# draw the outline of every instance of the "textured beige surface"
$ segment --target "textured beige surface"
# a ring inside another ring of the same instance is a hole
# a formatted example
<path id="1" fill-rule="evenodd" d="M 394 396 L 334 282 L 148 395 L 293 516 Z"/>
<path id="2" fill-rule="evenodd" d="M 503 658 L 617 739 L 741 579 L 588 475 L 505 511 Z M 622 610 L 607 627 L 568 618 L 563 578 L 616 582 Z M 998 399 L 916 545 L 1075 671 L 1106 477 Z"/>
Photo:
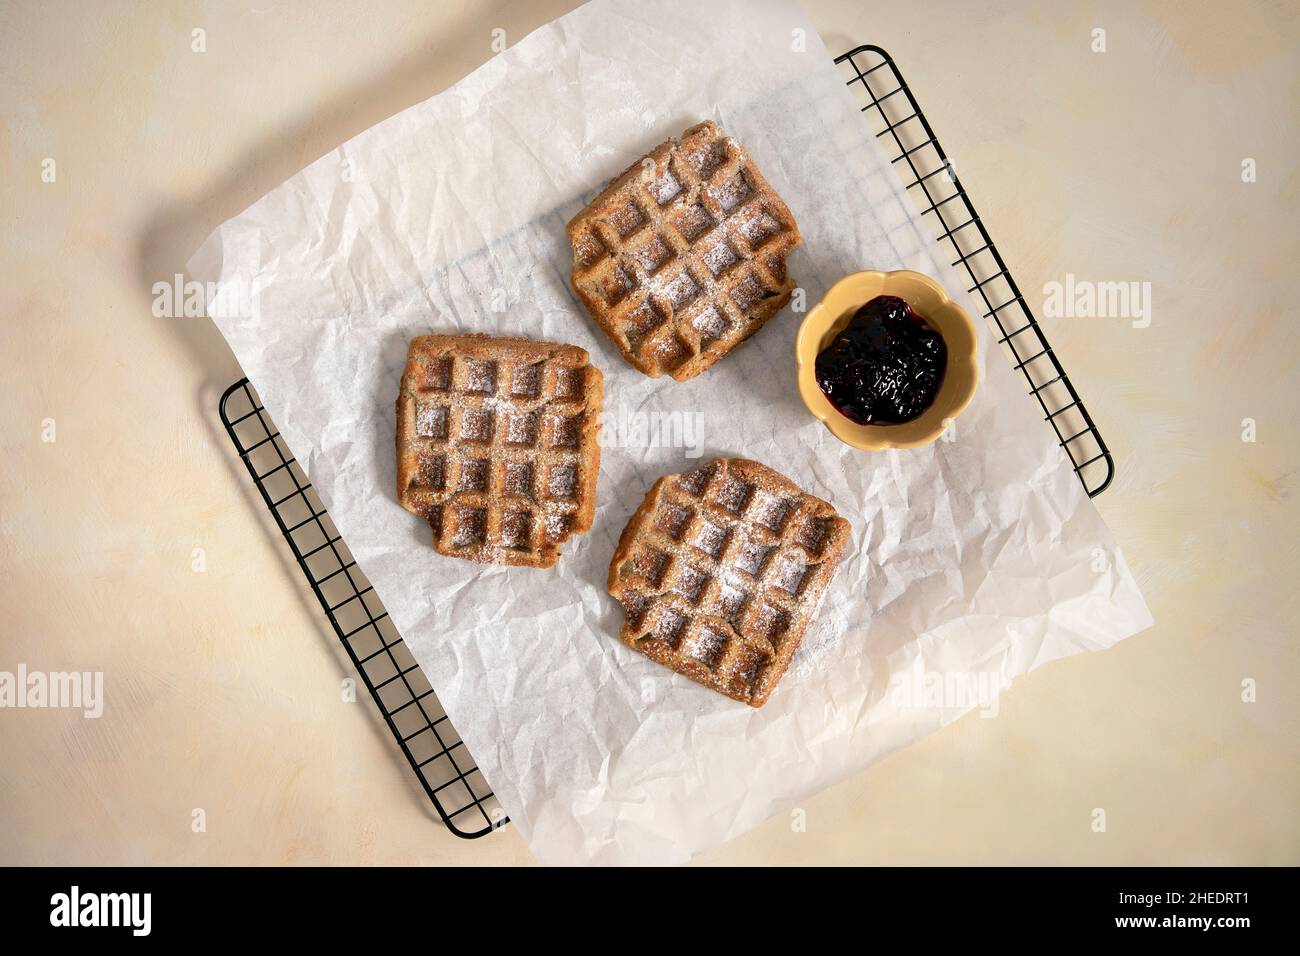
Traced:
<path id="1" fill-rule="evenodd" d="M 341 703 L 342 655 L 272 530 L 215 418 L 216 397 L 239 370 L 207 320 L 154 319 L 148 288 L 174 273 L 212 227 L 345 138 L 446 86 L 488 58 L 495 27 L 512 43 L 569 3 L 411 3 L 7 4 L 0 8 L 0 242 L 0 378 L 4 387 L 0 497 L 0 669 L 104 670 L 109 706 L 99 721 L 50 710 L 0 710 L 0 863 L 527 863 L 532 857 L 513 829 L 467 844 L 431 822 L 424 799 L 367 702 Z M 1044 321 L 1117 456 L 1118 479 L 1097 503 L 1126 549 L 1158 624 L 1110 652 L 1048 665 L 1004 694 L 996 720 L 971 716 L 807 803 L 803 833 L 783 817 L 703 857 L 705 863 L 1300 863 L 1297 676 L 1296 304 L 1300 25 L 1294 4 L 822 3 L 807 5 L 832 50 L 875 41 L 896 56 L 1032 304 L 1045 283 L 1065 276 L 1152 282 L 1153 322 L 1143 330 L 1115 318 Z M 190 52 L 192 28 L 207 30 L 207 53 Z M 1258 182 L 1240 182 L 1244 157 L 1257 160 Z M 1090 52 L 1094 27 L 1107 30 L 1107 53 Z M 207 811 L 207 833 L 191 833 L 192 809 Z M 1258 702 L 1241 702 L 1242 680 L 1257 680 Z M 41 183 L 44 158 L 57 160 L 57 183 Z M 1258 441 L 1241 441 L 1243 418 L 1256 420 Z M 1093 809 L 1106 810 L 1107 832 L 1092 832 Z M 57 441 L 40 441 L 43 420 L 55 420 Z M 193 548 L 204 549 L 206 572 L 192 571 Z"/>

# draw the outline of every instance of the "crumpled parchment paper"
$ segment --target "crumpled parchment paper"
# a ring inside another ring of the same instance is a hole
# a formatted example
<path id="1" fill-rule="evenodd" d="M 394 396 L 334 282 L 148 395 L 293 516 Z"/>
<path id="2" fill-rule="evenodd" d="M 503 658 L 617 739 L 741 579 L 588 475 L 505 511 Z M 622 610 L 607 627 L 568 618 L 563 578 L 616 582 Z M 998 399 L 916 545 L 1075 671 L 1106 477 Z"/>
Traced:
<path id="1" fill-rule="evenodd" d="M 571 296 L 565 223 L 609 178 L 662 140 L 709 116 L 740 140 L 797 217 L 805 239 L 790 265 L 811 306 L 836 279 L 863 268 L 910 268 L 935 276 L 972 315 L 980 314 L 908 199 L 812 26 L 795 6 L 780 2 L 672 3 L 655 0 L 598 0 L 533 33 L 450 89 L 352 138 L 216 230 L 188 265 L 192 278 L 253 291 L 252 307 L 215 318 L 508 813 L 543 862 L 674 863 L 736 835 L 976 707 L 988 713 L 1010 679 L 1054 658 L 1106 647 L 1151 624 L 1147 608 L 1118 550 L 1022 384 L 985 333 L 983 382 L 954 439 L 913 451 L 868 454 L 844 447 L 807 413 L 796 394 L 793 341 L 800 316 L 788 310 L 707 373 L 687 383 L 648 379 L 628 366 Z M 398 506 L 395 495 L 394 402 L 410 337 L 452 330 L 524 335 L 582 345 L 605 374 L 607 411 L 595 528 L 571 542 L 555 570 L 486 568 L 436 555 L 427 525 Z M 621 610 L 604 590 L 608 564 L 621 529 L 654 479 L 719 454 L 762 460 L 833 503 L 854 526 L 851 546 L 815 625 L 768 705 L 755 711 L 672 674 L 618 643 Z"/>

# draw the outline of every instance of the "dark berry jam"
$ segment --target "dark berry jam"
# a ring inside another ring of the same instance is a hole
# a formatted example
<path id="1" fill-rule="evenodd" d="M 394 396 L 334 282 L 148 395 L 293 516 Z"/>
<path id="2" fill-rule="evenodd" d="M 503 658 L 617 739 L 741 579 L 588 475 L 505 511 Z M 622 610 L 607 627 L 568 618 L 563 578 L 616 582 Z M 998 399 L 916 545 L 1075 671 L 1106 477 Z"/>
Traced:
<path id="1" fill-rule="evenodd" d="M 878 296 L 861 307 L 841 333 L 816 357 L 815 369 L 818 384 L 837 410 L 856 423 L 882 425 L 901 424 L 915 419 L 933 403 L 943 379 L 948 351 L 942 337 L 900 297 Z"/>

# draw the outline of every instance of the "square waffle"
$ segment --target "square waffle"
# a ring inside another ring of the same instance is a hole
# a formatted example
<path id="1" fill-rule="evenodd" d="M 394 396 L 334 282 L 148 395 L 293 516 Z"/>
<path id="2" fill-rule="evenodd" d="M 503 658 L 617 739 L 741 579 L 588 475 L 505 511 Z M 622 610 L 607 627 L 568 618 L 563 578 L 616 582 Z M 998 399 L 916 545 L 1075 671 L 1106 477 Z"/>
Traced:
<path id="1" fill-rule="evenodd" d="M 610 568 L 609 591 L 624 605 L 623 642 L 659 663 L 725 695 L 759 708 L 764 704 L 786 670 L 816 612 L 847 545 L 851 525 L 828 503 L 806 493 L 783 475 L 759 463 L 743 459 L 719 459 L 690 472 L 665 476 L 656 482 L 622 534 Z"/>
<path id="2" fill-rule="evenodd" d="M 429 520 L 437 552 L 481 563 L 549 567 L 558 559 L 560 545 L 572 535 L 587 532 L 593 521 L 599 454 L 597 435 L 603 399 L 603 376 L 580 347 L 521 339 L 469 334 L 420 336 L 412 340 L 397 402 L 398 496 L 404 508 Z"/>
<path id="3" fill-rule="evenodd" d="M 697 376 L 759 329 L 788 302 L 795 284 L 787 273 L 786 258 L 802 238 L 792 214 L 740 146 L 710 121 L 689 128 L 680 139 L 663 143 L 615 179 L 566 226 L 573 249 L 572 283 L 583 305 L 634 367 L 650 376 L 669 374 L 678 381 Z"/>

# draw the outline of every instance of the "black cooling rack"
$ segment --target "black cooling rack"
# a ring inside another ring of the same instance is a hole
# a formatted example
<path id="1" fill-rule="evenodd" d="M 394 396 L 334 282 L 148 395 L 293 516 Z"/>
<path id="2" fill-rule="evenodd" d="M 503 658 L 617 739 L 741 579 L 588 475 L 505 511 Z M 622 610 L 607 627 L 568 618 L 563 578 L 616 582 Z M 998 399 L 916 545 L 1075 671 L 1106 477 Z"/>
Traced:
<path id="1" fill-rule="evenodd" d="M 246 378 L 229 387 L 220 400 L 219 416 L 301 570 L 401 750 L 441 818 L 454 834 L 469 839 L 480 837 L 509 821 L 452 725 L 427 681 L 332 523 L 311 484 L 269 418 L 250 382 Z M 973 285 L 968 291 L 979 294 L 1014 367 L 1021 372 L 1090 497 L 1101 493 L 1113 479 L 1113 460 L 1101 436 L 1029 308 L 899 70 L 884 50 L 867 44 L 835 59 L 853 73 L 847 83 L 863 101 L 862 109 L 907 185 L 923 203 L 922 216 L 933 216 L 936 240 L 952 248 Z"/>
<path id="2" fill-rule="evenodd" d="M 1021 373 L 1089 496 L 1097 496 L 1109 486 L 1115 473 L 1110 452 L 997 249 L 914 96 L 889 54 L 877 46 L 864 44 L 835 59 L 850 77 L 846 82 L 863 104 L 861 108 L 920 209 L 922 218 L 930 217 L 937 242 L 957 256 L 951 265 L 961 266 L 973 285 L 966 291 L 978 294 L 985 306 L 984 318 L 995 322 L 1001 344 L 1016 370 Z"/>
<path id="3" fill-rule="evenodd" d="M 472 840 L 506 824 L 507 818 L 450 722 L 430 686 L 326 512 L 314 488 L 268 416 L 251 384 L 246 378 L 226 389 L 218 409 L 227 431 L 324 612 L 403 753 L 442 820 L 457 835 Z"/>

